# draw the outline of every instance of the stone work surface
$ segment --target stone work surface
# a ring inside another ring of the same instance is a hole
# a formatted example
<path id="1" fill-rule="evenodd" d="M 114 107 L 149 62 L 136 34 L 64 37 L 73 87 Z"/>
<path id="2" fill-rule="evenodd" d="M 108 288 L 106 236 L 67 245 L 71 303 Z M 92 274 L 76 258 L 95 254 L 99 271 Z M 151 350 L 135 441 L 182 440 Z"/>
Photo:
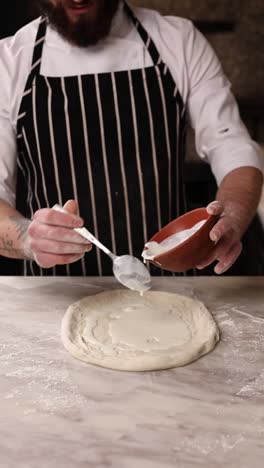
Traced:
<path id="1" fill-rule="evenodd" d="M 259 468 L 263 468 L 264 434 L 263 390 L 264 386 L 263 356 L 264 352 L 264 278 L 176 278 L 155 278 L 152 289 L 186 295 L 204 302 L 215 319 L 221 333 L 221 340 L 213 352 L 187 366 L 160 372 L 119 372 L 90 365 L 73 358 L 63 347 L 60 337 L 61 321 L 68 306 L 86 296 L 120 287 L 113 278 L 0 278 L 0 408 L 1 420 L 0 443 L 0 468 Z"/>

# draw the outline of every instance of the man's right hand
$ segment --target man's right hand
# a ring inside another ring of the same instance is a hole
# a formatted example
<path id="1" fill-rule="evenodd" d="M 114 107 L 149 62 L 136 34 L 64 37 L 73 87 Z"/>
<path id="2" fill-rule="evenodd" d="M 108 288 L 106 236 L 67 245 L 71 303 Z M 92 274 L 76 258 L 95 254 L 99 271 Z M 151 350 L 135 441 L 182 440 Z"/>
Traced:
<path id="1" fill-rule="evenodd" d="M 68 213 L 63 213 L 47 208 L 38 210 L 35 214 L 28 228 L 27 234 L 27 238 L 25 242 L 25 249 L 28 253 L 28 256 L 33 258 L 40 267 L 45 268 L 50 268 L 56 265 L 61 265 L 73 263 L 79 260 L 92 248 L 92 244 L 74 231 L 74 228 L 81 228 L 83 225 L 83 220 L 77 214 L 78 209 L 76 201 L 70 200 L 63 206 Z"/>

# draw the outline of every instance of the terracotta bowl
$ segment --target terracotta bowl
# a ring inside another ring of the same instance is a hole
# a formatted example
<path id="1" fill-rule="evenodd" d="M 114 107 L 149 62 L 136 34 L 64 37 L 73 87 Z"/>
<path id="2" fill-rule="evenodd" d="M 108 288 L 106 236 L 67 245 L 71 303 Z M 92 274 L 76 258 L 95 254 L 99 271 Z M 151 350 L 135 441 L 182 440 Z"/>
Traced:
<path id="1" fill-rule="evenodd" d="M 152 263 L 162 269 L 174 272 L 184 272 L 197 266 L 213 249 L 214 245 L 209 236 L 211 230 L 218 220 L 218 216 L 212 216 L 207 213 L 206 208 L 200 208 L 189 212 L 173 221 L 167 225 L 152 237 L 149 242 L 154 241 L 159 243 L 175 233 L 188 229 L 203 220 L 207 220 L 203 226 L 194 234 L 188 239 L 178 246 L 162 254 L 155 256 L 153 260 L 148 260 Z"/>

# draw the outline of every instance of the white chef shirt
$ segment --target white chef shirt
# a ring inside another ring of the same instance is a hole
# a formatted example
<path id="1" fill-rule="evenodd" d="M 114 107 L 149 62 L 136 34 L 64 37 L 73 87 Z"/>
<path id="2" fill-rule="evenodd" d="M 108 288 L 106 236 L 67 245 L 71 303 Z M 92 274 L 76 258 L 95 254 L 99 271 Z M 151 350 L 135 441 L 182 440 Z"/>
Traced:
<path id="1" fill-rule="evenodd" d="M 189 20 L 171 16 L 163 17 L 158 12 L 140 8 L 134 8 L 134 13 L 151 36 L 163 60 L 168 66 L 183 99 L 186 104 L 191 125 L 195 129 L 196 141 L 196 149 L 199 156 L 210 163 L 218 184 L 222 181 L 226 174 L 239 167 L 250 166 L 263 170 L 263 157 L 257 144 L 253 142 L 240 118 L 237 105 L 230 90 L 230 84 L 224 73 L 218 60 L 210 45 Z M 95 46 L 84 48 L 79 48 L 68 43 L 54 30 L 48 26 L 40 73 L 46 76 L 58 77 L 82 74 L 93 74 L 148 67 L 154 65 L 136 29 L 123 10 L 122 1 L 114 19 L 109 37 Z M 0 75 L 1 79 L 0 94 L 0 198 L 15 206 L 16 164 L 17 153 L 16 142 L 16 124 L 21 100 L 27 78 L 30 72 L 34 44 L 40 20 L 37 19 L 22 28 L 13 37 L 0 40 Z"/>

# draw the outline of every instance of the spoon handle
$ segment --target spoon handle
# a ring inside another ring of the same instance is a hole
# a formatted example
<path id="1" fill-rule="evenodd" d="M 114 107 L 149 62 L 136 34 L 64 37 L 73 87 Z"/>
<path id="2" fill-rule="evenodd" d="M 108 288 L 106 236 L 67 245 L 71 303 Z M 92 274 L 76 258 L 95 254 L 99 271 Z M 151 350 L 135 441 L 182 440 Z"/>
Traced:
<path id="1" fill-rule="evenodd" d="M 88 240 L 100 249 L 105 253 L 114 261 L 117 257 L 116 255 L 115 255 L 105 246 L 89 231 L 85 228 L 84 227 L 82 228 L 74 228 L 74 232 L 75 231 L 83 237 Z M 66 213 L 68 211 L 64 210 L 64 208 L 57 204 L 55 205 L 51 208 L 59 212 Z"/>

